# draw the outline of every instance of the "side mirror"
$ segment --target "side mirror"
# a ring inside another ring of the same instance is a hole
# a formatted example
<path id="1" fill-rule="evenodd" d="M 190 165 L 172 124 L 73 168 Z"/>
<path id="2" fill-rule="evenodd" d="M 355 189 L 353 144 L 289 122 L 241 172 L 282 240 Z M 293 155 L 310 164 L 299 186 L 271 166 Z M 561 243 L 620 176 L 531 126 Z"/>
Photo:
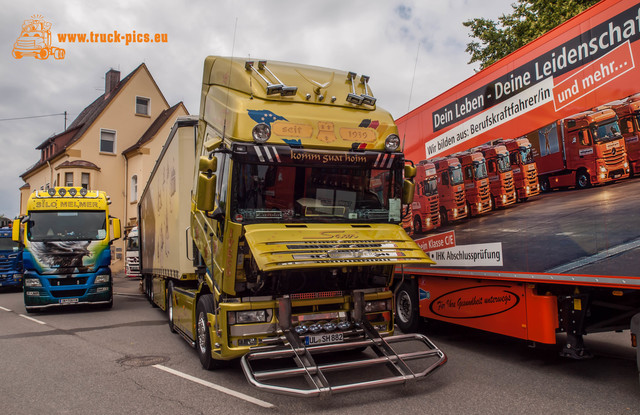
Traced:
<path id="1" fill-rule="evenodd" d="M 213 211 L 215 206 L 215 198 L 216 178 L 216 174 L 208 174 L 201 172 L 198 177 L 196 192 L 196 205 L 197 209 L 207 212 Z"/>
<path id="2" fill-rule="evenodd" d="M 402 204 L 408 205 L 412 203 L 414 198 L 415 188 L 415 184 L 413 181 L 405 179 L 403 182 L 402 195 Z"/>
<path id="3" fill-rule="evenodd" d="M 20 234 L 21 220 L 19 219 L 14 219 L 12 225 L 12 240 L 15 242 L 20 242 Z"/>
<path id="4" fill-rule="evenodd" d="M 405 165 L 404 168 L 404 177 L 408 179 L 411 178 L 415 177 L 417 173 L 417 170 L 415 166 L 409 165 Z"/>
<path id="5" fill-rule="evenodd" d="M 119 219 L 117 218 L 112 218 L 111 221 L 112 221 L 113 231 L 113 236 L 112 240 L 118 239 L 121 238 L 121 223 Z"/>

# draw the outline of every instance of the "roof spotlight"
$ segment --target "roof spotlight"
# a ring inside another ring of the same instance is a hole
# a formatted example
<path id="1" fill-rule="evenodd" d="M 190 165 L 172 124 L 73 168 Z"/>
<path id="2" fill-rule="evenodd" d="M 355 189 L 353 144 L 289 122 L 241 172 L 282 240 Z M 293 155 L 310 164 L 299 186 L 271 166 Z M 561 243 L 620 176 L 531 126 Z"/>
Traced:
<path id="1" fill-rule="evenodd" d="M 63 197 L 66 193 L 66 189 L 65 188 L 61 188 L 58 190 L 58 194 Z"/>
<path id="2" fill-rule="evenodd" d="M 395 134 L 390 134 L 385 140 L 385 149 L 390 152 L 397 150 L 400 144 L 400 140 L 398 136 Z"/>
<path id="3" fill-rule="evenodd" d="M 48 192 L 49 196 L 54 196 L 56 192 L 55 188 L 49 188 L 47 192 Z"/>
<path id="4" fill-rule="evenodd" d="M 254 126 L 252 131 L 252 135 L 255 142 L 259 144 L 265 143 L 269 139 L 271 135 L 271 130 L 268 124 L 263 123 L 259 123 Z"/>
<path id="5" fill-rule="evenodd" d="M 69 195 L 73 197 L 76 195 L 77 191 L 75 188 L 70 188 L 69 191 Z"/>

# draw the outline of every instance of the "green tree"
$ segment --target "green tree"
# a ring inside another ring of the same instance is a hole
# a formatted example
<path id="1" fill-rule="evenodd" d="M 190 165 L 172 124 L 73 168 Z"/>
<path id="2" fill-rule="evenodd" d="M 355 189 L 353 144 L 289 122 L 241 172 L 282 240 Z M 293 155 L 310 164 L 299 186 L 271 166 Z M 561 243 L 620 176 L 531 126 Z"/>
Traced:
<path id="1" fill-rule="evenodd" d="M 482 18 L 474 18 L 463 23 L 464 26 L 470 28 L 470 37 L 477 39 L 467 44 L 466 50 L 471 56 L 469 63 L 479 62 L 481 70 L 535 39 L 598 2 L 598 0 L 517 0 L 517 2 L 511 5 L 514 11 L 510 14 L 504 14 L 495 21 Z"/>

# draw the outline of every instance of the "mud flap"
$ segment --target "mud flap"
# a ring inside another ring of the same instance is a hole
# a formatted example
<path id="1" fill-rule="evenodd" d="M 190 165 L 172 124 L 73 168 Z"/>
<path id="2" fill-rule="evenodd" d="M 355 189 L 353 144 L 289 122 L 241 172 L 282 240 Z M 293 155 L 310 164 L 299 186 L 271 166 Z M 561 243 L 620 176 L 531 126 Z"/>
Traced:
<path id="1" fill-rule="evenodd" d="M 448 357 L 425 336 L 420 334 L 395 335 L 383 338 L 378 333 L 364 317 L 364 302 L 362 293 L 355 292 L 353 317 L 357 328 L 343 333 L 345 342 L 313 345 L 305 345 L 304 338 L 295 333 L 286 322 L 290 312 L 290 303 L 287 298 L 282 298 L 279 310 L 282 334 L 280 344 L 255 348 L 241 359 L 241 365 L 247 379 L 253 386 L 267 391 L 294 396 L 317 397 L 358 390 L 408 383 L 422 379 L 446 363 Z M 364 348 L 371 349 L 361 353 L 353 352 Z"/>
<path id="2" fill-rule="evenodd" d="M 638 339 L 640 339 L 640 313 L 633 316 L 631 320 L 630 329 L 632 335 L 635 336 L 636 342 L 636 350 L 637 356 L 636 361 L 639 374 L 639 381 L 640 379 L 640 348 L 637 344 Z"/>

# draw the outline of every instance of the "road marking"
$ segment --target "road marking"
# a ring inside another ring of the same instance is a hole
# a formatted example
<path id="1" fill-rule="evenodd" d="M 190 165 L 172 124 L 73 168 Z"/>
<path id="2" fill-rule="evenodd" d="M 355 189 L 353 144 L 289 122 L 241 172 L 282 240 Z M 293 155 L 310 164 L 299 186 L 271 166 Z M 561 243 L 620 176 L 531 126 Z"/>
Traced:
<path id="1" fill-rule="evenodd" d="M 32 321 L 42 325 L 46 325 L 46 323 L 31 317 L 27 316 L 23 314 L 19 314 L 20 316 L 24 318 Z"/>
<path id="2" fill-rule="evenodd" d="M 9 309 L 8 309 L 4 307 L 0 306 L 0 310 L 7 311 L 5 312 L 10 312 L 13 310 Z"/>
<path id="3" fill-rule="evenodd" d="M 635 240 L 619 245 L 590 256 L 579 258 L 569 263 L 544 271 L 548 273 L 565 273 L 574 269 L 601 261 L 624 252 L 640 247 L 640 238 Z"/>
<path id="4" fill-rule="evenodd" d="M 202 385 L 249 402 L 265 408 L 275 408 L 273 404 L 254 398 L 250 396 L 204 380 L 195 377 L 162 365 L 153 365 L 153 367 Z"/>

